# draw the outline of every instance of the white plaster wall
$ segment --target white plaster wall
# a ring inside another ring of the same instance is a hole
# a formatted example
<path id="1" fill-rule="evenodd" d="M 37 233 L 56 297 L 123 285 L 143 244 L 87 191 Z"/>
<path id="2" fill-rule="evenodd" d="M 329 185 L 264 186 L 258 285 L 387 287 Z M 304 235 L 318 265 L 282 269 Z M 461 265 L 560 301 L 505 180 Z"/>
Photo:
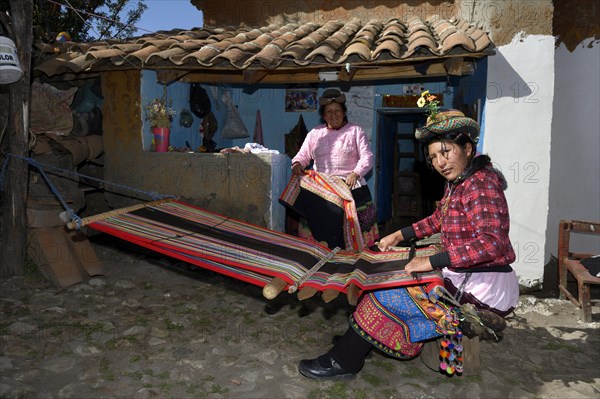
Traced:
<path id="1" fill-rule="evenodd" d="M 517 35 L 510 44 L 499 47 L 496 54 L 489 57 L 484 133 L 483 152 L 489 154 L 493 162 L 504 174 L 509 185 L 506 192 L 511 218 L 511 228 L 510 237 L 518 257 L 513 265 L 518 275 L 520 283 L 528 287 L 537 287 L 542 284 L 546 250 L 546 233 L 549 203 L 549 180 L 551 139 L 551 124 L 553 111 L 554 83 L 554 38 L 550 36 L 530 35 Z"/>
<path id="2" fill-rule="evenodd" d="M 591 39 L 584 40 L 572 53 L 562 43 L 555 51 L 555 95 L 553 111 L 552 130 L 549 227 L 546 236 L 550 254 L 556 256 L 558 245 L 558 224 L 561 219 L 571 219 L 600 221 L 600 41 Z M 600 253 L 600 237 L 581 235 L 573 235 L 571 243 L 574 252 Z"/>

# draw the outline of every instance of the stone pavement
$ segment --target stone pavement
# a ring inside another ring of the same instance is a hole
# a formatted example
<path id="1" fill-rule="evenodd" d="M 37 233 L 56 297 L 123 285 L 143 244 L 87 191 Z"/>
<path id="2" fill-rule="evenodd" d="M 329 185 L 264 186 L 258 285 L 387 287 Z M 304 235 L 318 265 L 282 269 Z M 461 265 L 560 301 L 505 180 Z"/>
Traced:
<path id="1" fill-rule="evenodd" d="M 580 323 L 577 310 L 569 302 L 523 295 L 502 341 L 498 343 L 485 342 L 481 344 L 482 373 L 477 376 L 446 376 L 428 368 L 422 360 L 398 361 L 374 352 L 355 381 L 319 382 L 304 378 L 297 371 L 297 364 L 302 358 L 315 357 L 328 349 L 333 335 L 344 331 L 351 308 L 341 297 L 327 304 L 315 297 L 301 302 L 286 292 L 271 302 L 263 298 L 260 288 L 200 269 L 166 267 L 169 262 L 122 250 L 118 245 L 94 245 L 107 270 L 106 275 L 65 289 L 57 288 L 31 271 L 24 277 L 14 277 L 0 282 L 0 398 L 128 398 L 265 398 L 561 398 L 600 398 L 600 325 L 597 307 L 594 323 Z"/>

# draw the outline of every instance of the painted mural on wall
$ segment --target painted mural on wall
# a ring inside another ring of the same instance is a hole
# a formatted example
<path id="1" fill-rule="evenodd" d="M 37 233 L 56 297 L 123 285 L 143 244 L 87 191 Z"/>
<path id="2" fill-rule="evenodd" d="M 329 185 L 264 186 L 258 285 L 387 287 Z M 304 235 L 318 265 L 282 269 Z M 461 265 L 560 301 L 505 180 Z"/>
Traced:
<path id="1" fill-rule="evenodd" d="M 285 96 L 285 112 L 313 112 L 317 110 L 317 105 L 318 101 L 317 96 L 317 89 L 286 89 Z"/>

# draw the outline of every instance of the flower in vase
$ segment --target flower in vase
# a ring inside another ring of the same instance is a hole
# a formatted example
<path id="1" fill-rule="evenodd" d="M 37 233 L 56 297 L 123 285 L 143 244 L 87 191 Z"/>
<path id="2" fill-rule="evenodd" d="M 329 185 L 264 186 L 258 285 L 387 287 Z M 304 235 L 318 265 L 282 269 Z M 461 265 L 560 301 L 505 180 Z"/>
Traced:
<path id="1" fill-rule="evenodd" d="M 176 111 L 171 108 L 172 104 L 172 99 L 167 99 L 166 94 L 161 98 L 155 98 L 149 103 L 145 106 L 146 115 L 145 119 L 150 123 L 151 127 L 155 128 L 166 128 L 170 127 L 170 125 L 176 112 Z"/>

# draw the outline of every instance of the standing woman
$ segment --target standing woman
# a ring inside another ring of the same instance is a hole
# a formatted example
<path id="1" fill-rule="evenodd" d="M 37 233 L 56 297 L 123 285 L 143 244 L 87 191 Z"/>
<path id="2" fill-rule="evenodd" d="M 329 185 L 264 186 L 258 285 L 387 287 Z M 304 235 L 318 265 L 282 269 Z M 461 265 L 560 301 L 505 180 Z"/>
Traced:
<path id="1" fill-rule="evenodd" d="M 374 246 L 379 236 L 376 221 L 376 211 L 364 176 L 373 168 L 373 155 L 365 131 L 360 126 L 347 122 L 346 96 L 336 89 L 326 89 L 319 101 L 319 113 L 324 123 L 309 131 L 298 153 L 292 160 L 292 173 L 296 176 L 306 175 L 305 169 L 313 163 L 313 170 L 321 174 L 342 179 L 350 190 L 356 209 L 363 241 L 367 247 Z M 300 221 L 298 235 L 301 237 L 327 243 L 330 248 L 339 247 L 343 249 L 358 249 L 348 247 L 343 226 L 344 220 L 347 216 L 342 208 L 331 203 L 320 199 L 313 193 L 305 193 L 302 201 L 298 201 L 292 208 L 297 210 L 303 217 Z"/>
<path id="2" fill-rule="evenodd" d="M 381 239 L 378 245 L 384 252 L 400 242 L 415 238 L 419 239 L 441 232 L 442 251 L 432 256 L 413 258 L 403 269 L 410 274 L 440 269 L 444 279 L 445 289 L 461 304 L 473 304 L 477 310 L 477 315 L 486 327 L 495 332 L 501 331 L 505 326 L 504 317 L 511 313 L 518 301 L 519 289 L 516 275 L 510 265 L 516 259 L 509 237 L 509 216 L 507 203 L 503 192 L 507 184 L 501 173 L 493 168 L 488 155 L 475 155 L 480 127 L 475 120 L 465 117 L 460 111 L 452 110 L 438 113 L 434 119 L 429 118 L 426 126 L 416 130 L 416 138 L 423 143 L 427 163 L 447 180 L 444 196 L 432 215 Z M 448 320 L 456 320 L 457 308 L 442 301 L 430 301 L 424 286 L 415 286 L 375 291 L 364 296 L 350 318 L 350 326 L 344 335 L 338 338 L 330 351 L 316 359 L 302 360 L 299 365 L 299 372 L 307 377 L 317 379 L 338 379 L 353 378 L 363 366 L 365 357 L 374 346 L 389 355 L 401 359 L 410 359 L 419 355 L 424 342 L 448 333 Z M 460 324 L 459 330 L 453 323 L 455 337 L 460 336 L 460 330 L 469 337 L 472 332 L 468 324 Z"/>

